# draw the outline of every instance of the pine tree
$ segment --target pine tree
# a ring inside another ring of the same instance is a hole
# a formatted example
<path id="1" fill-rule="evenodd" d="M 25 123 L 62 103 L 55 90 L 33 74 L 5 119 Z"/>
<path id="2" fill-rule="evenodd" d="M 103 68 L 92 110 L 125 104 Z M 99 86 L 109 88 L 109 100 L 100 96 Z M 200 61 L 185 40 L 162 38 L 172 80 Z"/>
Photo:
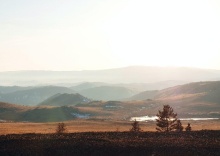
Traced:
<path id="1" fill-rule="evenodd" d="M 155 125 L 157 125 L 156 130 L 162 132 L 169 132 L 176 129 L 176 125 L 175 123 L 177 120 L 177 114 L 173 112 L 172 106 L 171 108 L 169 105 L 164 105 L 163 107 L 163 111 L 160 111 L 160 109 L 157 115 L 155 115 L 159 118 L 157 119 L 156 120 L 157 124 Z"/>
<path id="2" fill-rule="evenodd" d="M 178 118 L 176 125 L 176 131 L 178 132 L 182 132 L 183 131 L 183 127 L 181 122 Z"/>
<path id="3" fill-rule="evenodd" d="M 131 127 L 130 132 L 140 132 L 141 130 L 140 125 L 139 127 L 139 123 L 140 122 L 136 121 L 136 118 L 135 120 L 132 124 L 132 129 Z"/>
<path id="4" fill-rule="evenodd" d="M 187 127 L 184 129 L 187 131 L 191 131 L 192 129 L 190 125 L 190 123 L 188 123 Z"/>

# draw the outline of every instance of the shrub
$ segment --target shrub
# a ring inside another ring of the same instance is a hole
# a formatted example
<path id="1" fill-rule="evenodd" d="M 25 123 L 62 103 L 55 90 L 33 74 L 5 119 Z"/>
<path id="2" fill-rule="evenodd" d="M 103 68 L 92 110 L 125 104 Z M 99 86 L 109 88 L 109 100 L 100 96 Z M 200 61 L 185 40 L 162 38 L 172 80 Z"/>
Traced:
<path id="1" fill-rule="evenodd" d="M 184 129 L 187 131 L 191 131 L 192 129 L 190 125 L 190 123 L 188 123 L 187 127 Z"/>
<path id="2" fill-rule="evenodd" d="M 139 123 L 140 122 L 136 121 L 136 118 L 135 120 L 132 124 L 132 129 L 131 127 L 130 132 L 140 132 L 141 130 L 140 125 L 139 127 Z"/>
<path id="3" fill-rule="evenodd" d="M 63 133 L 67 130 L 66 129 L 65 127 L 66 127 L 64 123 L 58 123 L 56 131 L 56 133 L 61 134 L 59 133 Z"/>
<path id="4" fill-rule="evenodd" d="M 177 120 L 176 129 L 177 132 L 182 132 L 183 131 L 183 127 L 181 121 L 179 120 Z"/>

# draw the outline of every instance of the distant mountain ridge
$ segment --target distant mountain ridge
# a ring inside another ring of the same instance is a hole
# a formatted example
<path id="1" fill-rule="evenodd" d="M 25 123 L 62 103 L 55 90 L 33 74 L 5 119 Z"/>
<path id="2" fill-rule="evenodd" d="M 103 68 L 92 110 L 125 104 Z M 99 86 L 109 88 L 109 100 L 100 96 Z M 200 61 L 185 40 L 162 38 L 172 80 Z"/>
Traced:
<path id="1" fill-rule="evenodd" d="M 16 85 L 20 86 L 35 85 L 43 84 L 46 85 L 50 84 L 67 83 L 90 82 L 94 82 L 117 83 L 151 83 L 165 81 L 174 80 L 191 82 L 200 81 L 207 81 L 220 80 L 220 70 L 204 69 L 193 68 L 183 67 L 161 67 L 139 66 L 130 66 L 132 67 L 117 68 L 113 69 L 99 70 L 70 71 L 24 71 L 4 72 L 0 72 L 0 85 Z"/>
<path id="2" fill-rule="evenodd" d="M 34 88 L 32 87 L 28 87 L 14 86 L 0 86 L 0 94 L 11 93 L 17 91 L 26 90 Z"/>
<path id="3" fill-rule="evenodd" d="M 9 93 L 4 94 L 0 94 L 0 101 L 5 102 L 24 105 L 29 105 L 29 106 L 38 104 L 44 100 L 58 93 L 76 93 L 72 89 L 64 87 L 52 86 L 46 86 L 44 87 L 34 87 L 30 89 L 25 90 L 21 90 Z"/>

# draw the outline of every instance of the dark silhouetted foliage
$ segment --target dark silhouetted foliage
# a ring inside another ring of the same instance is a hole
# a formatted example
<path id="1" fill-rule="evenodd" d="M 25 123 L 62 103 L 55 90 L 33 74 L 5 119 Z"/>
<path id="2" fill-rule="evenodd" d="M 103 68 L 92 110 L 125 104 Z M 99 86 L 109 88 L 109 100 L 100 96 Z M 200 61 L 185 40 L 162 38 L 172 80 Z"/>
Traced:
<path id="1" fill-rule="evenodd" d="M 132 129 L 131 127 L 130 132 L 140 132 L 141 130 L 138 120 L 137 122 L 135 118 L 135 120 L 132 124 Z"/>
<path id="2" fill-rule="evenodd" d="M 190 123 L 188 123 L 187 127 L 184 129 L 187 131 L 191 131 L 192 129 L 190 125 Z"/>
<path id="3" fill-rule="evenodd" d="M 56 133 L 61 134 L 59 133 L 63 133 L 67 130 L 66 129 L 65 127 L 66 127 L 64 123 L 58 123 L 57 130 L 56 128 Z"/>
<path id="4" fill-rule="evenodd" d="M 157 119 L 156 120 L 157 124 L 155 125 L 157 125 L 156 130 L 162 132 L 169 132 L 176 129 L 176 124 L 175 124 L 177 120 L 177 114 L 173 112 L 172 106 L 171 108 L 169 105 L 164 105 L 163 110 L 164 111 L 160 111 L 160 109 L 157 115 L 155 115 L 159 118 Z"/>
<path id="5" fill-rule="evenodd" d="M 182 132 L 183 131 L 183 127 L 181 121 L 179 120 L 177 120 L 176 127 L 176 131 L 178 132 Z"/>
<path id="6" fill-rule="evenodd" d="M 192 131 L 191 133 L 185 132 L 180 133 L 172 132 L 168 133 L 146 132 L 141 133 L 121 132 L 90 132 L 70 133 L 66 133 L 61 135 L 49 134 L 18 134 L 0 135 L 0 156 L 26 156 L 30 155 L 51 156 L 73 156 L 136 156 L 204 156 L 219 156 L 220 150 L 220 131 L 205 131 Z"/>

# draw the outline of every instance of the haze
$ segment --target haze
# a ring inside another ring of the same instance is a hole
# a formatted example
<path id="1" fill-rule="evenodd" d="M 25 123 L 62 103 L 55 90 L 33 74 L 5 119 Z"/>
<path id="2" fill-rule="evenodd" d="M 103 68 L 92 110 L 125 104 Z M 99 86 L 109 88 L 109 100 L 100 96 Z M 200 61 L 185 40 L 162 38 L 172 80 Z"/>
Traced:
<path id="1" fill-rule="evenodd" d="M 111 68 L 135 65 L 154 66 L 181 66 L 205 68 L 220 69 L 219 61 L 220 57 L 220 2 L 217 0 L 186 0 L 182 1 L 170 0 L 165 1 L 161 0 L 157 0 L 153 1 L 149 0 L 108 0 L 95 0 L 91 1 L 87 0 L 68 0 L 64 1 L 58 0 L 40 0 L 36 1 L 22 0 L 17 1 L 13 0 L 8 1 L 0 0 L 0 71 L 23 70 L 91 70 Z"/>

